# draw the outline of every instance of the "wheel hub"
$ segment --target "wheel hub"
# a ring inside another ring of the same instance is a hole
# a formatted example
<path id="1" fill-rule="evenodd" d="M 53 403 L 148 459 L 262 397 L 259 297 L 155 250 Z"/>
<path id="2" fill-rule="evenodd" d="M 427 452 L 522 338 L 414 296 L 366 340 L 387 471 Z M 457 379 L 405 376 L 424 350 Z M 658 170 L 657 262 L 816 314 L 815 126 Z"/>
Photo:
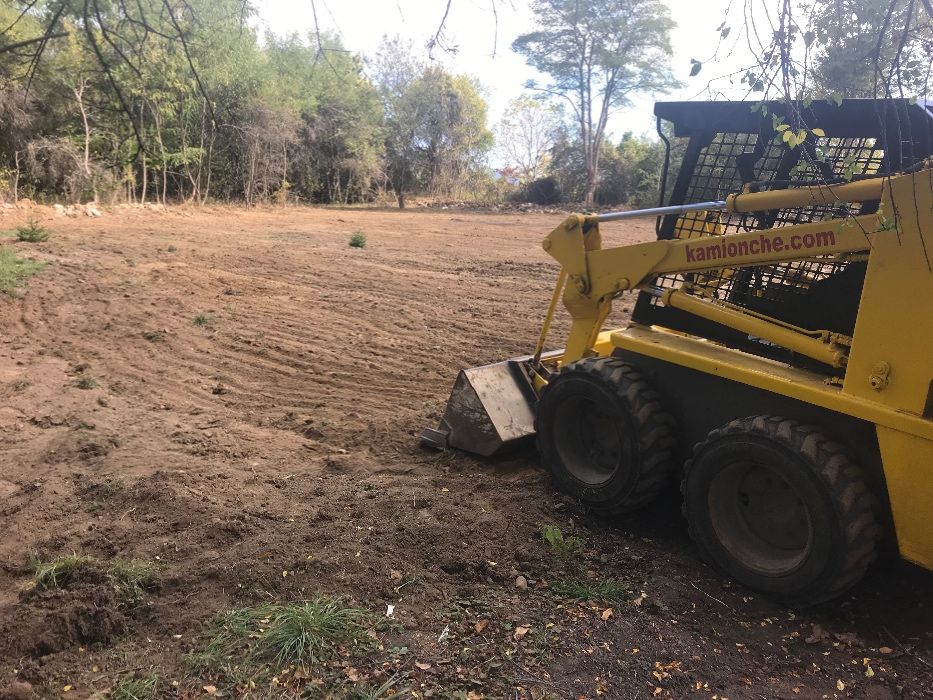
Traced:
<path id="1" fill-rule="evenodd" d="M 721 469 L 712 482 L 709 494 L 709 506 L 713 526 L 721 543 L 734 556 L 750 568 L 769 575 L 778 575 L 794 571 L 807 557 L 812 537 L 812 528 L 809 515 L 803 500 L 787 480 L 773 468 L 755 463 L 735 463 Z"/>

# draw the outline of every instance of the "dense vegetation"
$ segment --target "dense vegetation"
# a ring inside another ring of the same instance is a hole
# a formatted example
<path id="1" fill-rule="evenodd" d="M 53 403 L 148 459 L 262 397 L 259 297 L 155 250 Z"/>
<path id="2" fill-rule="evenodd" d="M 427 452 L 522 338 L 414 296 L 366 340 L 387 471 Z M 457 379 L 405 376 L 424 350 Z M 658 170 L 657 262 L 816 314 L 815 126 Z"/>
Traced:
<path id="1" fill-rule="evenodd" d="M 167 13 L 161 0 L 140 0 L 139 13 L 127 15 L 122 3 L 110 5 L 111 15 L 88 22 L 79 14 L 64 13 L 58 21 L 62 36 L 48 42 L 40 61 L 18 60 L 16 51 L 0 54 L 0 193 L 8 197 L 64 197 L 71 200 L 131 201 L 204 200 L 351 202 L 371 200 L 389 187 L 451 197 L 462 196 L 464 187 L 486 173 L 485 156 L 492 143 L 477 82 L 469 77 L 452 75 L 417 58 L 410 47 L 390 40 L 368 65 L 331 35 L 259 37 L 239 0 L 186 0 Z M 3 38 L 9 44 L 40 35 L 48 8 L 27 12 Z M 20 12 L 8 4 L 0 7 L 0 25 L 12 25 Z"/>
<path id="2" fill-rule="evenodd" d="M 536 26 L 516 39 L 512 48 L 548 77 L 546 84 L 529 84 L 492 129 L 481 85 L 475 77 L 452 74 L 401 40 L 386 38 L 372 57 L 349 52 L 336 35 L 315 31 L 308 36 L 260 36 L 249 0 L 11 0 L 0 5 L 0 199 L 130 202 L 204 201 L 348 203 L 394 200 L 402 207 L 411 194 L 447 199 L 559 201 L 603 205 L 654 205 L 664 150 L 659 140 L 626 134 L 619 140 L 606 132 L 608 118 L 638 92 L 661 92 L 678 84 L 669 68 L 671 17 L 661 0 L 532 0 Z M 751 97 L 774 99 L 925 95 L 933 62 L 933 18 L 910 0 L 815 0 L 819 11 L 801 28 L 788 16 L 789 31 L 764 38 L 756 63 L 741 79 Z M 728 17 L 716 31 L 720 45 L 729 35 Z M 703 69 L 701 61 L 693 60 L 691 76 Z M 506 164 L 494 172 L 489 163 Z"/>

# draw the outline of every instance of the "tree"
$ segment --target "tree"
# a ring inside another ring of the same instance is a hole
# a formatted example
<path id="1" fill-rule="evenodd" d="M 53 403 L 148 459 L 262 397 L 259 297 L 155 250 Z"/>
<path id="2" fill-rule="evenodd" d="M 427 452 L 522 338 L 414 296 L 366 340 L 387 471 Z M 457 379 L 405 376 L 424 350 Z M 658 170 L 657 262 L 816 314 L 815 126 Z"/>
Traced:
<path id="1" fill-rule="evenodd" d="M 527 95 L 522 95 L 511 102 L 507 108 L 496 129 L 496 146 L 501 158 L 516 171 L 520 184 L 524 185 L 544 175 L 549 158 L 549 153 L 555 142 L 561 123 L 561 111 L 552 103 L 534 99 Z"/>
<path id="2" fill-rule="evenodd" d="M 412 183 L 417 147 L 416 123 L 420 121 L 419 106 L 411 95 L 411 88 L 424 66 L 413 54 L 411 45 L 403 43 L 398 37 L 392 39 L 385 37 L 371 64 L 371 73 L 377 86 L 384 113 L 385 125 L 385 155 L 387 175 L 397 199 L 399 208 L 405 208 L 405 191 Z"/>
<path id="3" fill-rule="evenodd" d="M 883 96 L 885 83 L 891 82 L 891 95 L 915 97 L 926 95 L 933 63 L 933 16 L 927 15 L 912 0 L 816 0 L 813 9 L 814 21 L 812 30 L 804 38 L 812 43 L 815 49 L 812 68 L 812 82 L 807 92 L 817 95 L 840 95 L 844 97 L 868 97 Z M 899 33 L 894 27 L 904 27 Z M 885 25 L 891 28 L 883 32 Z"/>
<path id="4" fill-rule="evenodd" d="M 486 126 L 487 107 L 475 80 L 465 76 L 452 76 L 439 67 L 427 65 L 413 54 L 411 45 L 396 39 L 385 39 L 370 66 L 372 76 L 378 88 L 385 119 L 385 154 L 387 174 L 400 208 L 404 208 L 406 191 L 413 188 L 449 195 L 457 192 L 464 181 L 469 179 L 482 164 L 483 158 L 492 145 L 492 136 Z"/>
<path id="5" fill-rule="evenodd" d="M 532 82 L 529 87 L 560 97 L 570 105 L 575 119 L 586 175 L 584 203 L 592 206 L 599 179 L 599 163 L 608 119 L 613 112 L 628 105 L 631 96 L 638 92 L 663 91 L 676 85 L 668 66 L 668 60 L 672 53 L 669 34 L 673 24 L 667 8 L 658 0 L 533 0 L 532 7 L 539 29 L 520 36 L 513 42 L 513 50 L 524 56 L 529 64 L 551 78 L 550 84 L 539 88 Z"/>

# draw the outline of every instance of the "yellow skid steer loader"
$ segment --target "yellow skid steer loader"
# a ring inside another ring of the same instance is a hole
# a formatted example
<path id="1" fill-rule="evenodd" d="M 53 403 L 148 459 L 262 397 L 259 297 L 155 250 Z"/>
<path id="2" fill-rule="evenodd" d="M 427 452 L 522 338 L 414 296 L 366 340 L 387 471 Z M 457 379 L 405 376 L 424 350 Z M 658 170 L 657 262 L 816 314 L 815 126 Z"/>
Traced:
<path id="1" fill-rule="evenodd" d="M 793 604 L 810 604 L 834 598 L 858 581 L 874 558 L 882 535 L 892 533 L 902 557 L 933 570 L 933 160 L 933 112 L 923 103 L 847 100 L 841 105 L 768 103 L 752 111 L 747 103 L 659 103 L 654 111 L 688 141 L 670 199 L 657 209 L 596 215 L 571 215 L 544 239 L 543 248 L 561 267 L 535 350 L 528 356 L 460 372 L 440 426 L 422 433 L 425 444 L 491 456 L 513 443 L 535 435 L 540 456 L 558 486 L 601 514 L 621 513 L 647 505 L 672 478 L 680 482 L 689 531 L 704 558 L 743 584 Z M 608 248 L 602 247 L 600 227 L 632 216 L 658 216 L 658 241 Z M 571 318 L 564 350 L 543 353 L 551 320 L 561 299 Z M 632 321 L 624 328 L 604 329 L 613 301 L 629 291 L 638 294 Z M 809 129 L 808 139 L 789 149 L 773 128 L 782 122 Z"/>

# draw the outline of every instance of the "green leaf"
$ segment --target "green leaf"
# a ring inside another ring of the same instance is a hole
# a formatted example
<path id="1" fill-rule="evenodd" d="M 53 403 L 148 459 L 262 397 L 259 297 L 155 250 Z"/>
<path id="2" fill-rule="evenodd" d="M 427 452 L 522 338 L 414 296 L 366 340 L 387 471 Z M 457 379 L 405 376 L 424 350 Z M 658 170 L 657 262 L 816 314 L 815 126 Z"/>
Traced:
<path id="1" fill-rule="evenodd" d="M 843 99 L 842 93 L 832 93 L 827 100 L 827 101 L 836 105 L 837 106 L 841 106 Z"/>
<path id="2" fill-rule="evenodd" d="M 813 43 L 815 39 L 815 34 L 812 30 L 808 31 L 803 35 L 805 46 L 809 47 Z"/>
<path id="3" fill-rule="evenodd" d="M 804 108 L 808 109 L 811 107 L 813 100 L 810 98 L 805 98 L 802 100 L 802 104 Z"/>
<path id="4" fill-rule="evenodd" d="M 917 104 L 917 97 L 910 97 L 907 101 L 908 105 L 913 105 Z"/>
<path id="5" fill-rule="evenodd" d="M 691 64 L 690 76 L 692 77 L 697 75 L 701 71 L 702 67 L 702 63 L 694 59 L 691 59 Z"/>
<path id="6" fill-rule="evenodd" d="M 788 130 L 783 132 L 782 138 L 783 142 L 788 143 L 796 138 L 793 131 Z M 793 148 L 793 146 L 790 147 Z"/>
<path id="7" fill-rule="evenodd" d="M 752 86 L 752 91 L 757 92 L 764 92 L 764 84 L 761 80 L 757 80 Z"/>
<path id="8" fill-rule="evenodd" d="M 814 128 L 810 130 L 812 134 L 817 137 L 825 137 L 825 134 L 826 135 L 824 130 L 820 128 Z"/>
<path id="9" fill-rule="evenodd" d="M 721 39 L 723 39 L 727 38 L 731 30 L 731 28 L 729 27 L 725 27 L 720 30 L 720 35 Z"/>
<path id="10" fill-rule="evenodd" d="M 783 132 L 790 128 L 790 125 L 786 124 L 777 124 L 779 125 L 775 126 L 775 130 L 779 132 Z"/>

